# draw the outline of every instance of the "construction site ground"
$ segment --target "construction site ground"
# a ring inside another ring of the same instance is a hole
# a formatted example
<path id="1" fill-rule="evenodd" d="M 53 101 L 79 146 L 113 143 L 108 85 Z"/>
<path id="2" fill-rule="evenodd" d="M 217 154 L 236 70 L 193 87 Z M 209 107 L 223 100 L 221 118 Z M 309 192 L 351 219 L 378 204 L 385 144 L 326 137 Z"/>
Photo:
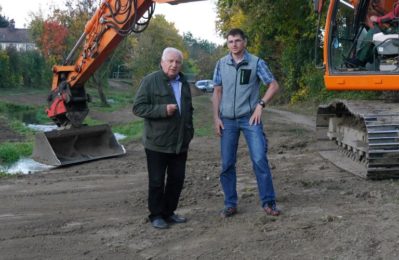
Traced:
<path id="1" fill-rule="evenodd" d="M 219 182 L 220 161 L 218 136 L 196 137 L 192 142 L 189 153 L 186 179 L 177 213 L 188 217 L 188 223 L 175 225 L 166 230 L 153 229 L 147 219 L 147 178 L 146 161 L 142 145 L 139 140 L 125 144 L 126 156 L 102 160 L 15 177 L 0 179 L 0 259 L 332 259 L 399 259 L 399 183 L 395 180 L 369 181 L 358 177 L 341 170 L 322 158 L 318 152 L 315 136 L 314 117 L 273 109 L 266 109 L 262 115 L 269 143 L 269 157 L 272 170 L 278 205 L 282 211 L 281 217 L 266 216 L 259 204 L 256 184 L 244 139 L 240 140 L 237 165 L 239 201 L 238 214 L 225 220 L 218 215 L 223 206 L 223 196 Z M 196 115 L 207 119 L 212 124 L 211 104 L 210 95 L 195 96 Z M 98 118 L 120 120 L 138 120 L 131 113 L 130 106 L 111 116 L 99 113 L 94 115 Z M 14 133 L 2 121 L 0 141 L 22 138 Z M 25 102 L 35 102 L 33 95 Z"/>

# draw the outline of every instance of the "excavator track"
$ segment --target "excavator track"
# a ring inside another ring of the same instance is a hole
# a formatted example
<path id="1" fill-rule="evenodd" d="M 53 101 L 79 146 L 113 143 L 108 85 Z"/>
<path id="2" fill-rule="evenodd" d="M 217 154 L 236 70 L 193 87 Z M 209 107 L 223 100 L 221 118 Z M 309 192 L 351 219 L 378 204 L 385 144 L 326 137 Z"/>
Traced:
<path id="1" fill-rule="evenodd" d="M 325 105 L 319 106 L 317 114 L 316 123 L 317 137 L 321 155 L 339 167 L 349 172 L 364 178 L 371 179 L 378 179 L 399 178 L 399 104 L 379 102 L 377 101 L 359 101 L 337 100 Z"/>

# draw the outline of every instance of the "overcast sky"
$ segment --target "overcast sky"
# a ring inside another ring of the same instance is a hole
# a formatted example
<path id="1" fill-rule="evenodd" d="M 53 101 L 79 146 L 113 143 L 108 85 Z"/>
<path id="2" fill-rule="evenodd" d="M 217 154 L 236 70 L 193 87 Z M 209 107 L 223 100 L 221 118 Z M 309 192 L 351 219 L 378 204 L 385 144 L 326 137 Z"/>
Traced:
<path id="1" fill-rule="evenodd" d="M 195 38 L 205 39 L 222 45 L 223 39 L 218 36 L 215 29 L 216 11 L 215 0 L 207 0 L 205 1 L 201 1 L 177 5 L 161 4 L 156 4 L 155 14 L 163 14 L 169 22 L 173 22 L 181 35 L 184 32 L 191 32 Z M 40 10 L 46 15 L 51 6 L 61 7 L 65 1 L 61 0 L 0 0 L 0 6 L 3 8 L 1 14 L 9 18 L 15 20 L 17 29 L 26 27 L 29 23 L 30 17 L 29 12 L 38 13 Z"/>

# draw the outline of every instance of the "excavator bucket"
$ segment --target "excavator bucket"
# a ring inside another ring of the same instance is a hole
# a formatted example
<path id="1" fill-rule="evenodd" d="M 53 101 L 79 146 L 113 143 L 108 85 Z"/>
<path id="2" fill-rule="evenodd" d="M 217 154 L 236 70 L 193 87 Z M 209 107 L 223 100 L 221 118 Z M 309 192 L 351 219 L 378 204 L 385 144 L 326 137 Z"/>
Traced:
<path id="1" fill-rule="evenodd" d="M 44 164 L 56 166 L 62 166 L 81 163 L 104 158 L 119 156 L 125 154 L 126 152 L 123 146 L 119 144 L 108 125 L 99 125 L 97 126 L 84 126 L 79 128 L 60 130 L 55 130 L 47 132 L 41 132 L 36 134 L 32 158 L 37 161 Z"/>

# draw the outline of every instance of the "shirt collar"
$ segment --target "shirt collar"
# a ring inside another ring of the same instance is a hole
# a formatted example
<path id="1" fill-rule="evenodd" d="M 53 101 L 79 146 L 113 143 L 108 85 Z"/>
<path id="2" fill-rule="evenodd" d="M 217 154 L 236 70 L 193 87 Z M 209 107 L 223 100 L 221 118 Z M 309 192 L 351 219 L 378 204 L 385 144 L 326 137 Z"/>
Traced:
<path id="1" fill-rule="evenodd" d="M 179 81 L 180 77 L 179 73 L 175 78 L 170 80 L 171 81 Z"/>
<path id="2" fill-rule="evenodd" d="M 178 81 L 180 80 L 182 76 L 181 77 L 181 72 L 179 72 L 179 74 L 173 79 L 169 79 L 167 75 L 161 70 L 160 70 L 163 74 L 163 76 L 164 80 L 169 81 Z"/>
<path id="3" fill-rule="evenodd" d="M 247 62 L 249 59 L 249 54 L 247 50 L 244 50 L 243 60 L 239 63 L 245 62 L 243 61 Z M 236 65 L 234 64 L 236 64 L 232 56 L 231 51 L 229 54 L 230 60 L 230 64 Z"/>

